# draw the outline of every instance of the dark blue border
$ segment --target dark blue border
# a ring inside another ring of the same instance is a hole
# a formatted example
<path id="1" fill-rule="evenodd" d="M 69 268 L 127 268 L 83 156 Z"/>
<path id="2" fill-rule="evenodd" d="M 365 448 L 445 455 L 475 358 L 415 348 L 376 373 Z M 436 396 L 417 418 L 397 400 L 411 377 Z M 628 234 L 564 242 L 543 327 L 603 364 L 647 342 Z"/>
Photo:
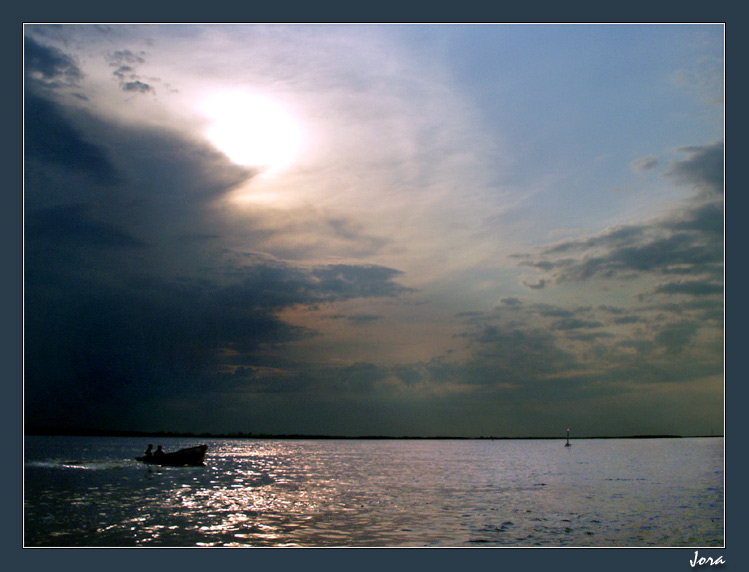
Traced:
<path id="1" fill-rule="evenodd" d="M 534 4 L 527 9 L 498 4 L 495 15 L 461 5 L 462 13 L 451 13 L 439 6 L 413 4 L 410 10 L 399 2 L 397 12 L 380 3 L 375 10 L 343 4 L 338 11 L 311 3 L 267 9 L 234 1 L 191 5 L 183 1 L 165 4 L 138 1 L 117 4 L 94 2 L 67 3 L 36 1 L 5 7 L 0 39 L 11 86 L 2 91 L 7 111 L 2 150 L 5 180 L 2 196 L 2 241 L 5 266 L 11 268 L 2 278 L 4 331 L 1 345 L 7 366 L 5 384 L 12 396 L 5 404 L 2 422 L 13 453 L 2 477 L 7 493 L 2 542 L 5 558 L 30 570 L 102 567 L 107 570 L 164 567 L 186 570 L 235 566 L 234 570 L 262 566 L 287 570 L 332 566 L 337 569 L 383 569 L 388 566 L 467 570 L 603 570 L 607 572 L 649 570 L 689 570 L 695 548 L 685 549 L 479 549 L 256 549 L 251 553 L 241 550 L 164 549 L 160 550 L 114 549 L 22 549 L 22 464 L 15 461 L 22 458 L 23 297 L 22 148 L 22 22 L 233 22 L 320 21 L 477 22 L 584 22 L 589 21 L 660 22 L 726 22 L 729 10 L 721 6 L 718 14 L 707 14 L 676 4 L 659 9 L 649 2 L 647 6 L 623 5 L 622 13 L 611 13 L 610 8 L 573 13 L 567 3 Z M 726 549 L 700 550 L 700 556 L 722 556 L 727 566 L 694 568 L 700 570 L 734 568 L 747 561 L 743 531 L 745 500 L 742 456 L 736 457 L 742 431 L 738 409 L 745 404 L 746 377 L 734 358 L 747 352 L 744 337 L 737 333 L 746 315 L 742 294 L 731 298 L 731 312 L 726 321 L 726 373 L 726 469 L 727 480 Z M 743 272 L 743 225 L 736 220 L 745 212 L 746 184 L 727 172 L 726 253 L 738 266 L 730 268 L 730 276 Z M 742 29 L 726 25 L 727 59 L 738 73 L 725 83 L 732 85 L 744 74 L 738 67 L 743 62 Z M 727 139 L 726 156 L 743 161 L 744 143 L 740 127 L 738 137 Z M 731 110 L 731 125 L 743 126 L 743 98 Z"/>

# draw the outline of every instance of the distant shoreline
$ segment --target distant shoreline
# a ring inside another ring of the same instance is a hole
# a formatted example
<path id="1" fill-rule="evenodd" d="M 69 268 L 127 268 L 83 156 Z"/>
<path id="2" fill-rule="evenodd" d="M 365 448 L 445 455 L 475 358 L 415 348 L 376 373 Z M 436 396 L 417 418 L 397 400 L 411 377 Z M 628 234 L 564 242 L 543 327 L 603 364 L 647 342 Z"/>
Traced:
<path id="1" fill-rule="evenodd" d="M 436 435 L 432 436 L 397 436 L 375 435 L 350 436 L 336 435 L 280 434 L 257 434 L 250 432 L 216 433 L 173 432 L 169 431 L 154 432 L 92 429 L 80 428 L 60 429 L 38 428 L 25 430 L 24 436 L 90 436 L 113 437 L 210 438 L 233 439 L 276 439 L 299 440 L 539 440 L 564 439 L 565 435 L 545 436 L 524 436 L 518 437 L 496 436 L 479 436 L 473 437 Z M 572 440 L 601 439 L 623 439 L 704 438 L 722 438 L 724 435 L 692 435 L 688 436 L 669 434 L 641 434 L 637 435 L 607 436 L 577 436 Z"/>

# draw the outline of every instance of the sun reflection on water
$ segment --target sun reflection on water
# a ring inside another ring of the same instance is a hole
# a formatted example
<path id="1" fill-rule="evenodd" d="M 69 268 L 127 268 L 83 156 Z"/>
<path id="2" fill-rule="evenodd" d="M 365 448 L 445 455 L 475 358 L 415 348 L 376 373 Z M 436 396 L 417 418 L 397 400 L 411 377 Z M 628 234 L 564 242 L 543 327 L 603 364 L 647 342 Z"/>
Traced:
<path id="1" fill-rule="evenodd" d="M 688 475 L 683 471 L 663 478 L 661 451 L 644 451 L 642 443 L 628 461 L 623 447 L 612 464 L 600 460 L 614 445 L 606 443 L 586 458 L 581 446 L 572 454 L 558 454 L 556 443 L 446 443 L 270 441 L 226 439 L 210 443 L 206 468 L 146 468 L 133 462 L 124 468 L 59 473 L 45 466 L 26 496 L 27 519 L 38 524 L 26 533 L 30 545 L 107 546 L 429 546 L 490 544 L 519 546 L 580 545 L 594 546 L 667 544 L 682 545 L 701 539 L 705 545 L 719 541 L 720 524 L 699 515 L 721 513 L 722 502 L 721 474 L 711 472 Z M 686 448 L 680 453 L 687 461 L 699 451 Z M 685 462 L 684 467 L 701 467 L 698 462 Z"/>
<path id="2" fill-rule="evenodd" d="M 170 487 L 154 488 L 153 506 L 161 505 L 163 510 L 154 510 L 145 520 L 153 522 L 166 517 L 176 521 L 190 521 L 197 510 L 203 513 L 200 525 L 182 527 L 179 533 L 198 536 L 195 546 L 294 545 L 293 534 L 301 528 L 308 526 L 329 502 L 330 484 L 310 489 L 305 482 L 309 469 L 292 463 L 283 444 L 234 444 L 216 447 L 207 467 L 201 472 L 192 476 L 174 488 L 170 499 L 165 504 L 163 496 Z M 141 543 L 159 544 L 168 542 L 168 535 L 176 533 L 176 526 L 167 527 L 141 522 Z M 181 476 L 178 471 L 163 471 L 157 475 L 165 486 Z"/>

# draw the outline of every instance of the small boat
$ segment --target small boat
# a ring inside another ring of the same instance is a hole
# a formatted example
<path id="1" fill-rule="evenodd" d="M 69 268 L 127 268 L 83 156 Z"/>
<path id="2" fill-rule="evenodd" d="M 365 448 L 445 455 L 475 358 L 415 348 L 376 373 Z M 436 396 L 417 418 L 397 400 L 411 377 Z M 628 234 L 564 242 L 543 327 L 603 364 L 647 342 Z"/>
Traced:
<path id="1" fill-rule="evenodd" d="M 569 441 L 569 436 L 570 430 L 571 429 L 567 428 L 567 440 L 565 446 L 566 447 L 570 447 L 571 445 Z"/>
<path id="2" fill-rule="evenodd" d="M 136 457 L 136 460 L 149 464 L 178 467 L 187 466 L 205 466 L 204 461 L 207 449 L 207 445 L 202 445 L 181 449 L 177 451 L 160 455 L 144 456 Z"/>

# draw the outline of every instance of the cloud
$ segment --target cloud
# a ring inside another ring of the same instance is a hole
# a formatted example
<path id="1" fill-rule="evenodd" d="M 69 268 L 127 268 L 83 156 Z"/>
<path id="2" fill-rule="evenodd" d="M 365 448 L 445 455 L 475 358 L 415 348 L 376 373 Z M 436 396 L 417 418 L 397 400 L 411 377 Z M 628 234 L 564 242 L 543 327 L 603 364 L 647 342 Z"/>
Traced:
<path id="1" fill-rule="evenodd" d="M 690 281 L 682 281 L 659 284 L 656 288 L 654 293 L 665 294 L 687 294 L 691 296 L 711 296 L 718 295 L 723 293 L 723 289 L 722 285 L 711 280 L 694 280 Z"/>
<path id="2" fill-rule="evenodd" d="M 131 65 L 145 63 L 145 52 L 141 51 L 136 54 L 129 50 L 125 49 L 126 50 L 117 50 L 108 54 L 107 58 L 110 66 L 117 68 L 113 73 L 116 75 L 120 75 L 124 67 L 126 72 L 133 72 Z"/>
<path id="3" fill-rule="evenodd" d="M 700 191 L 702 195 L 707 197 L 722 196 L 724 191 L 724 141 L 717 141 L 711 144 L 703 146 L 693 146 L 680 148 L 679 152 L 688 154 L 688 158 L 682 161 L 674 162 L 666 172 L 666 176 L 674 179 L 679 183 L 692 186 Z"/>
<path id="4" fill-rule="evenodd" d="M 122 84 L 123 91 L 129 92 L 142 93 L 146 93 L 153 92 L 153 88 L 149 85 L 139 80 L 129 81 Z"/>
<path id="5" fill-rule="evenodd" d="M 216 404 L 234 391 L 263 390 L 266 394 L 293 393 L 325 382 L 336 369 L 309 377 L 305 364 L 279 355 L 276 350 L 321 335 L 317 329 L 292 324 L 281 317 L 282 312 L 361 299 L 396 298 L 413 291 L 397 283 L 404 272 L 378 264 L 288 262 L 268 254 L 268 244 L 287 244 L 291 236 L 299 240 L 306 223 L 354 249 L 374 251 L 388 242 L 368 234 L 361 224 L 344 215 L 329 216 L 313 210 L 291 214 L 285 222 L 273 218 L 275 211 L 229 212 L 223 199 L 235 188 L 252 180 L 255 172 L 232 164 L 202 141 L 177 129 L 108 120 L 91 108 L 72 107 L 63 96 L 84 77 L 70 56 L 31 40 L 26 72 L 35 84 L 26 94 L 26 270 L 28 423 L 37 425 L 60 424 L 136 426 L 148 422 L 148 407 L 172 407 L 174 424 L 180 423 L 190 399 Z M 145 92 L 135 66 L 145 63 L 145 54 L 123 50 L 112 52 L 109 63 L 122 88 Z M 335 374 L 336 384 L 363 391 L 379 377 L 364 365 Z M 363 312 L 350 314 L 349 324 L 373 323 L 380 316 Z"/>
<path id="6" fill-rule="evenodd" d="M 434 380 L 460 394 L 460 388 L 481 385 L 484 389 L 483 400 L 496 403 L 521 403 L 532 395 L 534 404 L 549 401 L 589 403 L 610 394 L 637 394 L 644 385 L 668 383 L 685 386 L 703 377 L 719 375 L 722 370 L 721 325 L 685 317 L 684 308 L 649 307 L 615 308 L 603 306 L 572 309 L 544 304 L 514 305 L 510 315 L 501 307 L 482 316 L 472 316 L 462 336 L 468 343 L 468 356 L 445 362 L 433 362 L 442 372 Z"/>
<path id="7" fill-rule="evenodd" d="M 543 143 L 510 111 L 547 118 L 541 95 L 529 109 L 525 97 L 512 104 L 512 69 L 501 66 L 479 86 L 452 82 L 466 67 L 440 58 L 452 51 L 449 37 L 438 55 L 400 28 L 306 27 L 32 28 L 27 40 L 25 240 L 26 422 L 150 429 L 407 434 L 548 434 L 583 416 L 595 434 L 630 430 L 646 402 L 681 404 L 721 376 L 723 313 L 723 142 L 679 148 L 680 160 L 668 164 L 651 154 L 629 164 L 636 173 L 657 170 L 666 186 L 679 185 L 693 193 L 667 213 L 600 229 L 601 212 L 630 212 L 627 193 L 590 199 L 579 190 L 609 185 L 614 163 L 621 177 L 621 148 L 591 150 L 555 143 L 546 130 Z M 194 97 L 233 85 L 260 91 L 287 104 L 311 137 L 298 165 L 274 180 L 232 163 L 204 139 Z M 606 152 L 607 160 L 594 163 L 595 182 L 574 161 Z M 565 174 L 530 156 L 565 165 Z M 546 235 L 569 238 L 543 244 Z M 517 86 L 538 86 L 525 76 Z M 504 258 L 512 244 L 519 254 Z M 570 228 L 599 228 L 571 234 Z"/>
<path id="8" fill-rule="evenodd" d="M 38 241 L 48 242 L 47 247 L 55 248 L 61 246 L 67 247 L 74 245 L 93 247 L 119 248 L 128 247 L 141 247 L 145 244 L 115 226 L 96 219 L 92 214 L 90 208 L 85 205 L 66 205 L 59 207 L 39 210 L 29 213 L 26 219 L 26 236 L 35 246 Z"/>
<path id="9" fill-rule="evenodd" d="M 583 289 L 592 283 L 630 293 L 629 299 L 620 299 L 623 304 L 574 307 L 544 303 L 501 304 L 494 312 L 472 318 L 464 337 L 471 341 L 471 351 L 459 370 L 473 372 L 475 379 L 484 379 L 509 399 L 520 399 L 521 392 L 533 388 L 541 395 L 565 399 L 575 395 L 583 402 L 605 396 L 608 392 L 637 393 L 644 384 L 686 384 L 721 374 L 723 361 L 723 203 L 722 142 L 680 149 L 688 157 L 672 164 L 664 176 L 693 190 L 692 196 L 661 216 L 614 227 L 591 235 L 568 239 L 513 256 L 521 267 L 533 268 L 541 274 L 535 283 L 524 279 L 523 284 L 532 292 L 544 285 L 545 291 L 568 286 Z M 517 369 L 509 362 L 509 356 L 517 356 Z M 503 386 L 501 380 L 511 381 L 509 386 Z"/>
<path id="10" fill-rule="evenodd" d="M 631 280 L 644 277 L 663 277 L 675 274 L 710 277 L 716 286 L 722 277 L 723 256 L 722 143 L 683 149 L 689 155 L 688 159 L 672 164 L 667 175 L 682 184 L 694 187 L 698 191 L 689 201 L 662 217 L 612 228 L 588 237 L 570 239 L 541 248 L 533 255 L 518 256 L 521 265 L 535 268 L 545 273 L 540 281 L 551 280 L 557 284 L 569 282 L 582 282 L 595 278 L 608 280 L 617 279 Z"/>
<path id="11" fill-rule="evenodd" d="M 138 400 L 149 401 L 201 391 L 205 400 L 226 391 L 221 373 L 229 365 L 251 373 L 270 367 L 286 375 L 250 375 L 254 383 L 276 383 L 275 391 L 293 391 L 286 381 L 289 374 L 304 367 L 289 360 L 277 364 L 272 348 L 317 335 L 315 331 L 287 323 L 278 317 L 280 309 L 358 298 L 396 295 L 406 290 L 391 281 L 398 273 L 387 268 L 338 266 L 305 269 L 277 263 L 259 263 L 236 271 L 234 282 L 224 285 L 212 280 L 165 282 L 154 277 L 102 276 L 76 273 L 52 277 L 53 291 L 32 276 L 32 286 L 27 293 L 27 305 L 33 319 L 26 325 L 32 332 L 27 341 L 29 405 L 37 414 L 28 416 L 29 422 L 40 424 L 60 418 L 49 410 L 49 365 L 55 363 L 56 380 L 66 379 L 64 395 L 57 395 L 55 406 L 63 413 L 74 408 L 81 423 L 94 423 L 122 408 L 138 411 Z M 64 337 L 49 345 L 51 331 L 65 332 Z M 54 310 L 64 300 L 64 313 Z M 99 396 L 107 396 L 106 407 Z"/>
<path id="12" fill-rule="evenodd" d="M 120 175 L 104 149 L 88 141 L 84 137 L 64 116 L 60 107 L 52 102 L 37 96 L 32 93 L 27 94 L 25 100 L 25 152 L 27 160 L 49 163 L 71 170 L 86 173 L 102 184 L 114 184 L 120 179 Z"/>
<path id="13" fill-rule="evenodd" d="M 107 55 L 107 58 L 110 66 L 116 69 L 112 72 L 118 81 L 121 89 L 126 92 L 137 93 L 155 93 L 154 87 L 142 81 L 142 77 L 136 71 L 135 65 L 145 63 L 145 52 L 134 53 L 129 50 L 118 50 Z"/>
<path id="14" fill-rule="evenodd" d="M 699 324 L 693 321 L 688 320 L 684 320 L 675 323 L 671 323 L 659 329 L 654 338 L 655 343 L 665 348 L 667 354 L 681 354 L 691 343 L 699 329 Z"/>
<path id="15" fill-rule="evenodd" d="M 66 54 L 57 48 L 43 45 L 35 41 L 33 37 L 27 35 L 24 39 L 24 68 L 27 88 L 38 89 L 45 88 L 52 89 L 64 86 L 77 86 L 84 76 L 73 57 Z"/>
<path id="16" fill-rule="evenodd" d="M 545 279 L 539 279 L 537 282 L 533 283 L 527 281 L 523 281 L 523 285 L 530 289 L 538 290 L 542 290 L 548 285 L 549 281 Z"/>
<path id="17" fill-rule="evenodd" d="M 659 162 L 657 157 L 653 155 L 648 156 L 640 158 L 636 160 L 631 163 L 631 167 L 635 173 L 641 173 L 652 169 L 656 167 Z"/>
<path id="18" fill-rule="evenodd" d="M 352 322 L 358 325 L 362 325 L 370 323 L 382 319 L 382 316 L 377 315 L 365 314 L 356 315 L 348 316 L 347 319 Z"/>
<path id="19" fill-rule="evenodd" d="M 336 264 L 313 269 L 311 275 L 318 282 L 320 291 L 327 292 L 326 298 L 341 300 L 350 298 L 369 297 L 391 297 L 408 292 L 413 290 L 399 285 L 392 280 L 403 273 L 394 269 L 372 265 L 359 266 Z"/>
<path id="20" fill-rule="evenodd" d="M 551 328 L 555 330 L 572 330 L 583 329 L 598 328 L 604 325 L 598 321 L 582 320 L 578 318 L 563 318 L 565 319 L 558 320 L 551 325 Z"/>

